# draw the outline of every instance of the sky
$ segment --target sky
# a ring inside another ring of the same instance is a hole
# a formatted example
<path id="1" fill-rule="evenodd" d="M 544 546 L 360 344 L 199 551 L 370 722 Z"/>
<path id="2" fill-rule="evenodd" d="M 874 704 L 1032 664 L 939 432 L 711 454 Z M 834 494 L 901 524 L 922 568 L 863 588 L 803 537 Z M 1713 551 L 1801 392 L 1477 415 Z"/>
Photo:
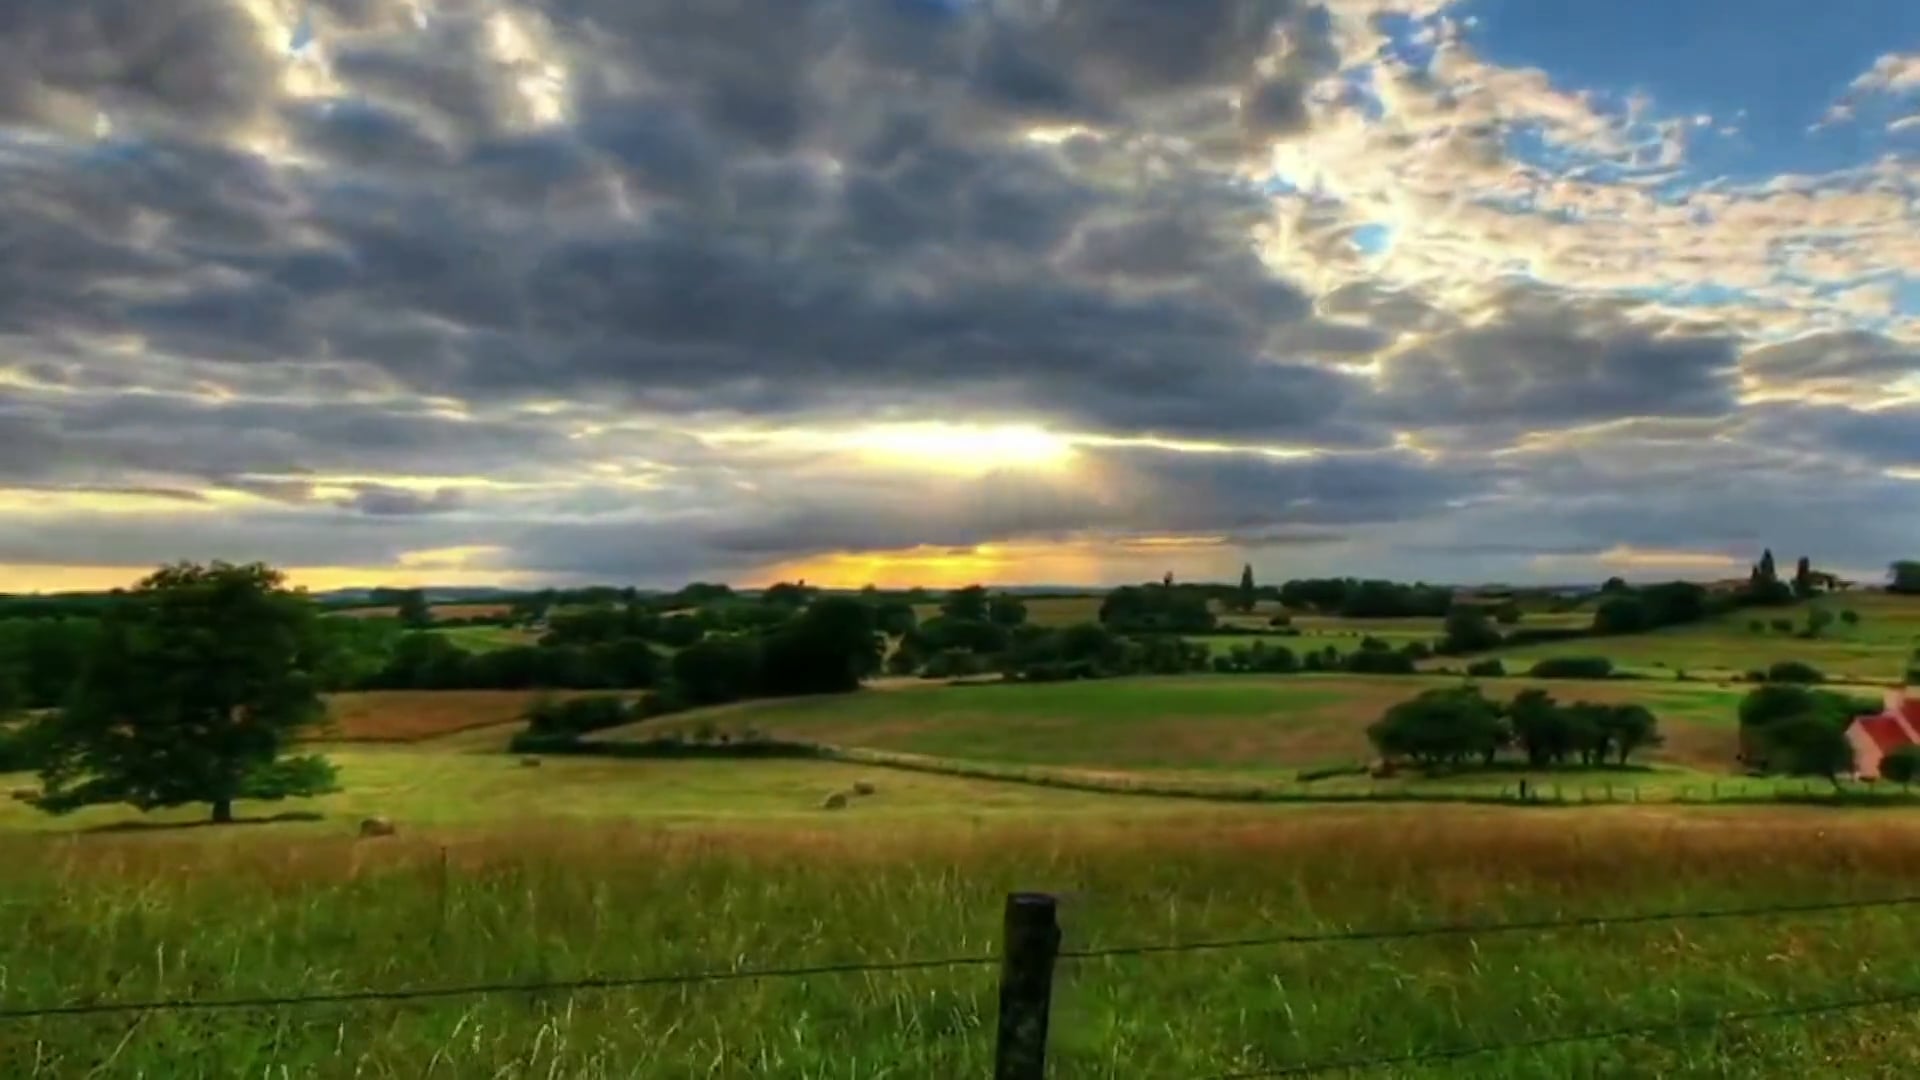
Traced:
<path id="1" fill-rule="evenodd" d="M 700 0 L 18 0 L 0 7 L 0 591 L 112 587 L 172 559 L 267 560 L 307 586 L 810 581 L 829 586 L 1119 582 L 1336 575 L 1516 583 L 1741 575 L 1763 546 L 1869 581 L 1920 549 L 1920 5 L 1907 0 L 1609 0 Z"/>

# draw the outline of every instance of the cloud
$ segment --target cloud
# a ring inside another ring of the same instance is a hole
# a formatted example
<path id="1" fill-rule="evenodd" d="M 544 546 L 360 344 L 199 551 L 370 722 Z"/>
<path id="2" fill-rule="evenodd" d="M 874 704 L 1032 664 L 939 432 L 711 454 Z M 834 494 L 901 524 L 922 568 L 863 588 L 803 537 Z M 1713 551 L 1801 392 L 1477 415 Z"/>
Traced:
<path id="1" fill-rule="evenodd" d="M 1228 562 L 1234 549 L 1397 567 L 1405 553 L 1466 573 L 1520 553 L 1706 550 L 1763 528 L 1731 489 L 1783 514 L 1801 496 L 1839 515 L 1901 498 L 1919 326 L 1895 267 L 1920 265 L 1913 164 L 1894 154 L 1834 173 L 1703 184 L 1688 170 L 1706 127 L 1645 101 L 1619 103 L 1483 57 L 1445 0 L 1001 0 L 961 4 L 889 0 L 502 0 L 129 3 L 124 0 L 28 0 L 0 16 L 0 496 L 26 509 L 0 531 L 0 563 L 147 562 L 187 554 L 397 566 L 408 553 L 487 548 L 488 567 L 660 581 L 831 557 L 1053 543 L 1121 552 L 1179 542 Z M 866 452 L 860 430 L 924 422 L 1035 432 L 1067 460 L 953 463 Z M 1853 88 L 1885 96 L 1912 89 L 1897 56 Z M 1844 542 L 1899 543 L 1896 512 Z"/>

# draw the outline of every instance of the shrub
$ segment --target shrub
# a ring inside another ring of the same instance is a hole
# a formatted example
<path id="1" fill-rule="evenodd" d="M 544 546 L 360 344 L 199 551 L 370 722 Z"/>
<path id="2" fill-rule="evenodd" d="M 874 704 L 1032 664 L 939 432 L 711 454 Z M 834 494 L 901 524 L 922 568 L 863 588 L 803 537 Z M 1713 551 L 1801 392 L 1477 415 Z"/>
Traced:
<path id="1" fill-rule="evenodd" d="M 1765 623 L 1761 620 L 1756 619 L 1750 621 L 1748 625 L 1749 632 L 1756 634 L 1763 634 L 1766 629 Z"/>
<path id="2" fill-rule="evenodd" d="M 1771 628 L 1775 631 L 1781 633 L 1790 633 L 1794 630 L 1793 622 L 1789 619 L 1773 619 L 1770 623 Z"/>
<path id="3" fill-rule="evenodd" d="M 536 701 L 527 709 L 528 730 L 536 735 L 546 736 L 578 735 L 619 726 L 628 722 L 632 717 L 630 708 L 623 699 L 610 694 L 561 700 L 545 698 Z"/>
<path id="4" fill-rule="evenodd" d="M 1879 773 L 1881 778 L 1905 786 L 1909 785 L 1916 779 L 1920 779 L 1920 746 L 1906 745 L 1897 748 L 1885 755 L 1881 760 Z"/>
<path id="5" fill-rule="evenodd" d="M 1275 628 L 1290 627 L 1292 623 L 1292 616 L 1284 612 L 1273 616 L 1268 621 L 1269 626 Z"/>
<path id="6" fill-rule="evenodd" d="M 1496 657 L 1469 663 L 1466 668 L 1466 674 L 1470 677 L 1503 677 L 1506 673 L 1503 662 Z"/>
<path id="7" fill-rule="evenodd" d="M 1860 617 L 1858 613 L 1851 609 L 1844 609 L 1839 614 L 1839 618 L 1841 622 L 1850 627 L 1855 626 L 1859 623 Z"/>
<path id="8" fill-rule="evenodd" d="M 1765 681 L 1773 683 L 1817 684 L 1825 681 L 1823 673 L 1811 665 L 1800 661 L 1787 660 L 1775 663 L 1768 668 L 1765 675 Z"/>
<path id="9" fill-rule="evenodd" d="M 1542 660 L 1533 665 L 1528 674 L 1536 678 L 1573 679 L 1602 679 L 1611 677 L 1613 673 L 1612 661 L 1604 657 L 1556 657 Z"/>

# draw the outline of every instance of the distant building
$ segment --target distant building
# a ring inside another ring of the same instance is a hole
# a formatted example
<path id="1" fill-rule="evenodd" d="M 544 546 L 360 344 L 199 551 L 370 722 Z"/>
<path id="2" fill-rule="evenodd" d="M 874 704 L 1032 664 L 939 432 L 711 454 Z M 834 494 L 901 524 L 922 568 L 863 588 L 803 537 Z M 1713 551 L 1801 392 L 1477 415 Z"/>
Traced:
<path id="1" fill-rule="evenodd" d="M 1855 774 L 1863 778 L 1879 778 L 1881 760 L 1887 754 L 1903 746 L 1920 745 L 1920 696 L 1912 696 L 1903 689 L 1887 691 L 1883 712 L 1856 718 L 1848 728 L 1847 736 L 1855 752 Z"/>

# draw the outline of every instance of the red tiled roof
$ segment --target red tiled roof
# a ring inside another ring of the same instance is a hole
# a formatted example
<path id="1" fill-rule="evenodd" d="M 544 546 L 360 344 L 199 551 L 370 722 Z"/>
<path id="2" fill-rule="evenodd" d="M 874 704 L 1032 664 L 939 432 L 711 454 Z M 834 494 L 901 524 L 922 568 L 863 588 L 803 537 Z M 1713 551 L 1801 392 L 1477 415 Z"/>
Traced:
<path id="1" fill-rule="evenodd" d="M 1920 697 L 1909 696 L 1902 702 L 1902 714 L 1909 724 L 1914 725 L 1916 730 L 1920 730 Z"/>
<path id="2" fill-rule="evenodd" d="M 1861 717 L 1855 722 L 1883 754 L 1912 743 L 1907 728 L 1900 723 L 1899 719 L 1891 715 L 1881 715 Z"/>

